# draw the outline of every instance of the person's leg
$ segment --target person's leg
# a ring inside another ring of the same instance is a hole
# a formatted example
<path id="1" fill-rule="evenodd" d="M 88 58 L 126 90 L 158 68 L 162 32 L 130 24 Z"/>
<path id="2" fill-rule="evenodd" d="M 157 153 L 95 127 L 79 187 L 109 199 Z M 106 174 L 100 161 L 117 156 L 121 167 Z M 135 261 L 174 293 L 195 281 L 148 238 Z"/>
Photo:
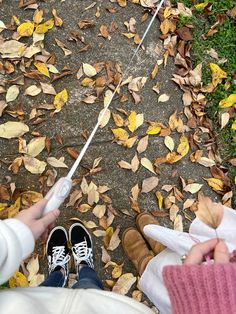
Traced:
<path id="1" fill-rule="evenodd" d="M 74 284 L 72 288 L 75 289 L 103 289 L 103 285 L 101 281 L 98 277 L 94 269 L 93 260 L 93 256 L 92 239 L 89 233 L 85 227 L 80 223 L 75 223 L 70 227 L 69 234 L 69 238 L 72 245 L 72 251 L 74 259 L 78 282 Z"/>
<path id="2" fill-rule="evenodd" d="M 83 266 L 80 270 L 78 275 L 77 278 L 78 281 L 72 286 L 72 289 L 97 289 L 104 290 L 103 285 L 101 281 L 97 275 L 95 271 L 95 270 L 88 266 Z"/>
<path id="3" fill-rule="evenodd" d="M 48 262 L 48 270 L 49 274 L 43 283 L 40 284 L 40 286 L 55 287 L 64 287 L 68 278 L 69 270 L 68 265 L 70 258 L 68 244 L 67 246 L 68 240 L 68 236 L 66 231 L 63 227 L 59 226 L 53 229 L 50 233 L 47 242 L 46 247 L 46 251 Z"/>
<path id="4" fill-rule="evenodd" d="M 59 270 L 60 271 L 55 271 L 50 273 L 50 274 L 40 285 L 40 286 L 51 287 L 63 287 L 65 279 L 65 277 L 63 273 Z"/>

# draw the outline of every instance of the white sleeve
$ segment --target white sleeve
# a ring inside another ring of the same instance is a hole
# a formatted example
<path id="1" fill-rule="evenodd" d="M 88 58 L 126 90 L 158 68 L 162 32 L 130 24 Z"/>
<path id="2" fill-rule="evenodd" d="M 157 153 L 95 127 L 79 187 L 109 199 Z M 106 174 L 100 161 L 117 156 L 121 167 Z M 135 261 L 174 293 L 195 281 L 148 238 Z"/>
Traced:
<path id="1" fill-rule="evenodd" d="M 22 260 L 26 258 L 33 251 L 35 242 L 33 235 L 30 229 L 23 223 L 16 219 L 7 219 L 3 221 L 0 220 L 0 284 L 5 283 L 18 268 Z"/>

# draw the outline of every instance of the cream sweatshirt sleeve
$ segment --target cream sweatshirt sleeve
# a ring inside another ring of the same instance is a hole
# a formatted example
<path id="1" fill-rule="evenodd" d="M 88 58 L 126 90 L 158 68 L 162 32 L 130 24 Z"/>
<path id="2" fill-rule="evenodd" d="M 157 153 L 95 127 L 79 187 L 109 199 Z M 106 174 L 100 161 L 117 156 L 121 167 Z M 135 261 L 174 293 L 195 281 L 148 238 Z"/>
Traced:
<path id="1" fill-rule="evenodd" d="M 7 219 L 3 221 L 0 220 L 0 284 L 5 283 L 18 268 L 22 260 L 26 258 L 33 251 L 35 242 L 33 235 L 30 229 L 23 223 L 16 219 Z"/>

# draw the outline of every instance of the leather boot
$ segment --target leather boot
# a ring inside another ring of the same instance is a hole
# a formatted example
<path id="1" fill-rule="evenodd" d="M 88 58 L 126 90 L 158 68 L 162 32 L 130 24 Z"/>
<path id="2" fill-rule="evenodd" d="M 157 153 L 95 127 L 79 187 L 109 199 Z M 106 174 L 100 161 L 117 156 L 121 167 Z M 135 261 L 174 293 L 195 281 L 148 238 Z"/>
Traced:
<path id="1" fill-rule="evenodd" d="M 129 228 L 124 231 L 124 232 L 122 236 L 122 243 L 124 251 L 127 256 L 132 262 L 140 275 L 143 273 L 148 263 L 153 257 L 153 256 L 150 252 L 148 247 L 142 236 L 137 230 L 133 228 Z"/>
<path id="2" fill-rule="evenodd" d="M 138 229 L 141 233 L 147 242 L 150 246 L 155 255 L 159 254 L 160 252 L 166 248 L 166 247 L 159 242 L 145 235 L 143 231 L 144 227 L 145 226 L 149 224 L 154 224 L 159 225 L 159 224 L 151 214 L 147 213 L 140 213 L 136 218 L 136 224 Z"/>

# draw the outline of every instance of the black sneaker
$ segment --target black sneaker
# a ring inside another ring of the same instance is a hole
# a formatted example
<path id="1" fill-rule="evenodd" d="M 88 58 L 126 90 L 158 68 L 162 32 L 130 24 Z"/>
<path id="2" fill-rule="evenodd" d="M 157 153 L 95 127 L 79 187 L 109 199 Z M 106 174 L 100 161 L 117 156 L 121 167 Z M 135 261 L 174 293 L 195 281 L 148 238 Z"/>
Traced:
<path id="1" fill-rule="evenodd" d="M 59 226 L 56 226 L 50 233 L 47 241 L 46 248 L 46 252 L 48 260 L 48 268 L 49 274 L 62 268 L 64 270 L 65 274 L 65 279 L 63 284 L 63 288 L 64 287 L 67 281 L 69 273 L 69 266 L 68 266 L 70 258 L 68 244 L 68 236 L 66 231 L 63 227 Z"/>
<path id="2" fill-rule="evenodd" d="M 70 227 L 69 232 L 69 237 L 72 247 L 72 251 L 74 259 L 74 260 L 77 273 L 77 276 L 80 269 L 83 265 L 86 265 L 92 268 L 94 268 L 93 261 L 92 239 L 89 233 L 85 227 L 80 223 L 75 223 Z"/>

